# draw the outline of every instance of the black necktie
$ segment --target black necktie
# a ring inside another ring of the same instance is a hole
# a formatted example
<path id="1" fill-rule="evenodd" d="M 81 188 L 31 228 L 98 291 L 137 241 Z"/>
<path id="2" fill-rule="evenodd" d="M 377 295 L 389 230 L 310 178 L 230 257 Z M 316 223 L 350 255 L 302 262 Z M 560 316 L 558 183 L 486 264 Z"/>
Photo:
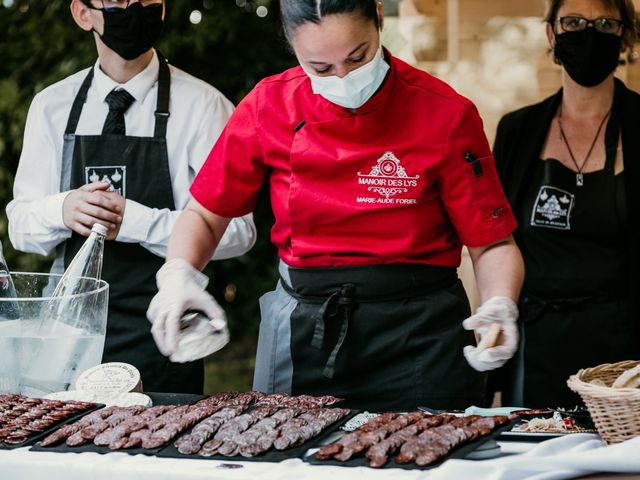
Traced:
<path id="1" fill-rule="evenodd" d="M 125 125 L 124 114 L 135 99 L 126 90 L 120 89 L 122 90 L 112 90 L 107 96 L 105 100 L 109 106 L 109 111 L 103 127 L 102 134 L 108 134 L 125 135 Z"/>

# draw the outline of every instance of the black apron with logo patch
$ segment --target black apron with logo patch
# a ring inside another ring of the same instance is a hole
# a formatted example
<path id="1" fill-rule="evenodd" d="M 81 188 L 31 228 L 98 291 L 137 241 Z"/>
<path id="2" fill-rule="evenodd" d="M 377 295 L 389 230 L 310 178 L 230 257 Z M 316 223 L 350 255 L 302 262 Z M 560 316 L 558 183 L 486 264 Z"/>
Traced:
<path id="1" fill-rule="evenodd" d="M 169 113 L 170 83 L 170 71 L 163 57 L 158 52 L 159 71 L 155 129 L 153 137 L 137 137 L 121 135 L 76 135 L 75 131 L 93 78 L 93 68 L 88 74 L 75 99 L 65 132 L 61 186 L 63 191 L 77 188 L 95 181 L 106 181 L 112 184 L 112 188 L 127 198 L 148 207 L 175 210 L 165 137 Z M 165 261 L 138 244 L 113 241 L 106 241 L 105 245 L 102 278 L 109 283 L 109 309 L 103 362 L 117 361 L 132 364 L 141 371 L 144 391 L 203 393 L 204 367 L 202 361 L 183 364 L 173 364 L 158 351 L 150 332 L 151 326 L 146 317 L 146 311 L 153 296 L 157 293 L 155 274 Z M 65 268 L 86 239 L 74 232 L 65 245 Z"/>
<path id="2" fill-rule="evenodd" d="M 584 174 L 584 186 L 576 186 L 576 173 L 552 158 L 541 162 L 526 195 L 523 211 L 519 219 L 520 227 L 519 245 L 525 258 L 526 277 L 520 304 L 521 349 L 507 371 L 510 383 L 504 392 L 503 404 L 530 407 L 573 407 L 582 403 L 579 397 L 567 387 L 566 380 L 580 369 L 604 363 L 639 358 L 638 321 L 632 320 L 628 294 L 628 253 L 623 173 L 615 175 L 615 164 L 619 134 L 619 127 L 614 110 L 605 138 L 606 160 L 604 170 Z"/>
<path id="3" fill-rule="evenodd" d="M 295 394 L 333 395 L 346 398 L 347 405 L 372 411 L 415 409 L 419 404 L 437 408 L 463 408 L 481 401 L 485 385 L 485 377 L 471 369 L 462 353 L 463 347 L 474 343 L 473 333 L 463 329 L 461 323 L 470 313 L 466 295 L 454 269 L 424 265 L 393 264 L 357 267 L 289 269 L 291 284 L 284 288 L 298 302 L 290 317 L 290 342 L 292 366 L 291 391 Z"/>

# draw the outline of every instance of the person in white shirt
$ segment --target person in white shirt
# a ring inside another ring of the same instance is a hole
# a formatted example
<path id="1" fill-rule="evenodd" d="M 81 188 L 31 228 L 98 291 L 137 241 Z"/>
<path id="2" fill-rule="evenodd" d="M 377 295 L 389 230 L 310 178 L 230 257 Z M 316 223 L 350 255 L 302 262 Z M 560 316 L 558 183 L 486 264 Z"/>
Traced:
<path id="1" fill-rule="evenodd" d="M 56 250 L 52 273 L 61 273 L 87 237 L 93 224 L 99 222 L 108 228 L 102 277 L 110 286 L 109 312 L 103 361 L 121 361 L 135 365 L 141 372 L 145 391 L 202 393 L 204 373 L 203 361 L 174 364 L 159 353 L 151 336 L 145 313 L 151 299 L 157 291 L 154 276 L 163 263 L 171 231 L 177 217 L 190 199 L 189 187 L 231 114 L 234 107 L 217 89 L 168 64 L 153 47 L 160 34 L 164 17 L 164 0 L 71 0 L 71 14 L 81 29 L 93 33 L 99 55 L 95 65 L 48 87 L 34 97 L 27 119 L 23 147 L 14 185 L 14 197 L 7 207 L 10 240 L 17 250 L 47 255 Z M 252 215 L 234 219 L 213 259 L 223 259 L 242 255 L 254 245 L 256 233 Z"/>

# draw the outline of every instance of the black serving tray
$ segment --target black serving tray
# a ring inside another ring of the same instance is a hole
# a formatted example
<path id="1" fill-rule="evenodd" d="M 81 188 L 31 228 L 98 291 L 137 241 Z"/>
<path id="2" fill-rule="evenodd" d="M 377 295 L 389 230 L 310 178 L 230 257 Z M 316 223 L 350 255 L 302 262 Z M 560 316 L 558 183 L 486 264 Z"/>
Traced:
<path id="1" fill-rule="evenodd" d="M 26 441 L 19 444 L 7 444 L 0 442 L 0 450 L 9 450 L 33 445 L 47 436 L 54 432 L 60 427 L 66 424 L 73 423 L 86 415 L 105 406 L 102 404 L 95 404 L 94 406 L 67 418 L 61 420 L 53 424 L 48 428 L 42 432 L 34 434 L 35 435 L 29 437 Z"/>
<path id="2" fill-rule="evenodd" d="M 186 455 L 179 452 L 174 444 L 177 439 L 160 451 L 158 456 L 172 458 L 186 458 L 202 460 L 212 460 L 254 462 L 270 462 L 275 463 L 294 458 L 302 458 L 308 449 L 315 445 L 319 444 L 339 428 L 346 422 L 358 414 L 360 412 L 352 409 L 351 412 L 341 419 L 338 420 L 324 429 L 320 434 L 304 443 L 281 451 L 273 448 L 262 454 L 252 457 L 244 457 L 240 455 L 235 456 L 215 455 L 207 457 L 195 454 L 191 455 Z"/>
<path id="3" fill-rule="evenodd" d="M 182 405 L 193 404 L 208 397 L 205 395 L 194 394 L 172 393 L 145 392 L 151 399 L 154 405 Z"/>
<path id="4" fill-rule="evenodd" d="M 166 444 L 154 449 L 135 448 L 127 449 L 112 450 L 107 446 L 98 446 L 92 443 L 89 443 L 75 447 L 70 447 L 63 442 L 57 445 L 45 447 L 38 443 L 31 447 L 30 451 L 39 451 L 69 453 L 74 453 L 91 452 L 103 454 L 115 452 L 122 452 L 132 454 L 156 455 Z M 154 405 L 183 405 L 195 403 L 207 397 L 203 395 L 168 393 L 163 393 L 145 392 L 151 399 Z M 38 440 L 45 438 L 42 435 Z M 48 433 L 53 433 L 53 429 Z"/>
<path id="5" fill-rule="evenodd" d="M 537 410 L 530 414 L 519 412 L 513 412 L 520 417 L 518 422 L 514 425 L 512 429 L 504 432 L 500 435 L 499 440 L 503 441 L 538 442 L 545 441 L 551 439 L 579 433 L 598 433 L 588 412 L 585 408 L 577 411 L 569 411 L 554 409 L 548 409 L 540 414 Z M 554 416 L 554 413 L 559 413 L 562 418 L 568 418 L 574 420 L 577 430 L 562 432 L 535 432 L 521 431 L 516 429 L 525 421 L 535 418 L 550 418 Z"/>
<path id="6" fill-rule="evenodd" d="M 520 420 L 516 418 L 496 429 L 487 435 L 470 442 L 457 447 L 452 450 L 440 460 L 428 466 L 419 466 L 414 463 L 404 464 L 399 464 L 395 463 L 395 458 L 397 453 L 390 456 L 386 464 L 379 469 L 428 470 L 442 465 L 446 460 L 454 458 L 463 458 L 468 454 L 489 441 L 495 439 L 503 432 L 511 429 Z M 315 452 L 303 458 L 305 462 L 316 465 L 329 465 L 347 467 L 369 467 L 369 461 L 365 456 L 361 455 L 344 462 L 332 459 L 330 460 L 319 460 L 315 458 Z"/>

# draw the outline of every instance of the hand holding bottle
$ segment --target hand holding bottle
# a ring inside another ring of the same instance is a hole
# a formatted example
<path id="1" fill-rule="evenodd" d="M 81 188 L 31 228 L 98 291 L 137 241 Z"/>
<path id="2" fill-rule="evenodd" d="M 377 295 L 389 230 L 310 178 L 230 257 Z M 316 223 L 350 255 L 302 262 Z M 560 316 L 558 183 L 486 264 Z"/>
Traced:
<path id="1" fill-rule="evenodd" d="M 167 357 L 173 355 L 177 350 L 182 326 L 181 319 L 186 312 L 192 310 L 201 312 L 212 321 L 219 323 L 226 322 L 224 312 L 212 296 L 205 290 L 209 279 L 185 260 L 177 258 L 166 262 L 157 273 L 156 278 L 159 291 L 152 300 L 146 315 L 152 324 L 151 332 L 160 352 Z"/>
<path id="2" fill-rule="evenodd" d="M 119 222 L 117 222 L 113 228 L 109 228 L 106 240 L 110 241 L 116 239 L 120 231 L 122 224 L 122 219 L 124 218 L 126 205 L 126 200 L 123 196 L 116 192 L 103 192 L 103 195 L 106 196 L 107 201 L 110 201 L 115 206 L 115 210 L 121 218 Z"/>
<path id="3" fill-rule="evenodd" d="M 110 232 L 118 228 L 122 221 L 123 208 L 119 204 L 106 190 L 111 186 L 107 182 L 93 182 L 71 191 L 65 198 L 63 205 L 63 222 L 67 227 L 83 236 L 88 237 L 94 224 L 99 223 L 105 225 Z"/>

